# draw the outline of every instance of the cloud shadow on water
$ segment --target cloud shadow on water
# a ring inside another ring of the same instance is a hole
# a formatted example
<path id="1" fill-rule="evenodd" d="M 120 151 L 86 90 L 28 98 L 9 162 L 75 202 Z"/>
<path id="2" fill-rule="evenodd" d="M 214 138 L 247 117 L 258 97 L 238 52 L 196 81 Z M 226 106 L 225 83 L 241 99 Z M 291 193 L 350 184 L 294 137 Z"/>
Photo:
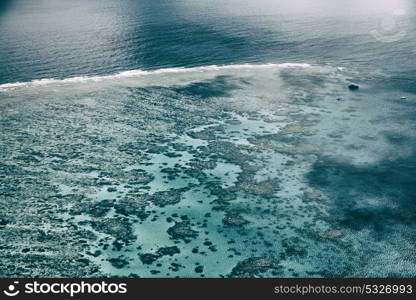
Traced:
<path id="1" fill-rule="evenodd" d="M 399 225 L 412 226 L 416 225 L 416 203 L 415 199 L 416 191 L 416 151 L 410 155 L 394 160 L 384 160 L 375 165 L 363 166 L 355 166 L 345 162 L 341 162 L 328 158 L 323 158 L 315 163 L 312 170 L 307 174 L 307 178 L 311 185 L 326 192 L 329 197 L 331 207 L 330 211 L 336 221 L 340 225 L 352 230 L 372 229 L 382 237 L 383 232 L 390 231 L 390 225 Z"/>

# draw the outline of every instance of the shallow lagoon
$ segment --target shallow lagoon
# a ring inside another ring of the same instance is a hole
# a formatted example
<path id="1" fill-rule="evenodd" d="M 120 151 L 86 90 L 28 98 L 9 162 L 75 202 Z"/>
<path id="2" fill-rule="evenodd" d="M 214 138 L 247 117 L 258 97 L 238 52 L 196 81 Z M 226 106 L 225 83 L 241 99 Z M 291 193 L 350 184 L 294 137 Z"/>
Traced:
<path id="1" fill-rule="evenodd" d="M 356 73 L 333 66 L 281 65 L 243 65 L 232 67 L 212 67 L 101 78 L 60 81 L 3 88 L 0 94 L 1 126 L 2 130 L 1 195 L 4 206 L 0 215 L 3 243 L 1 252 L 2 276 L 50 276 L 231 277 L 276 277 L 415 276 L 414 236 L 415 232 L 414 177 L 415 173 L 414 136 L 410 129 L 414 120 L 415 100 L 411 93 L 405 101 L 397 93 L 379 89 L 371 82 L 363 83 L 359 91 L 351 92 L 347 87 Z"/>

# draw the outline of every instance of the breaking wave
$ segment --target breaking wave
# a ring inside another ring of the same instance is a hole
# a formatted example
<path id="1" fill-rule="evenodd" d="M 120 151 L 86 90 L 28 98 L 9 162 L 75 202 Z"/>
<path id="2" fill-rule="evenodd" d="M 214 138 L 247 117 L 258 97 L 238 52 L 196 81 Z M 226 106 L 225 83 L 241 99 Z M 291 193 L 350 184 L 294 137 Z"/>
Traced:
<path id="1" fill-rule="evenodd" d="M 172 68 L 166 68 L 155 70 L 146 71 L 144 70 L 133 70 L 120 72 L 112 75 L 100 76 L 81 76 L 62 79 L 56 79 L 52 78 L 35 80 L 28 82 L 20 82 L 0 84 L 0 92 L 21 87 L 38 86 L 42 86 L 59 83 L 79 83 L 91 81 L 96 82 L 112 79 L 125 78 L 131 78 L 149 75 L 177 73 L 184 73 L 199 72 L 223 70 L 253 69 L 274 68 L 292 68 L 296 67 L 301 68 L 307 68 L 312 66 L 310 64 L 302 63 L 287 63 L 275 64 L 269 63 L 271 64 L 250 64 L 228 65 L 215 65 L 196 67 L 184 68 L 186 67 Z"/>

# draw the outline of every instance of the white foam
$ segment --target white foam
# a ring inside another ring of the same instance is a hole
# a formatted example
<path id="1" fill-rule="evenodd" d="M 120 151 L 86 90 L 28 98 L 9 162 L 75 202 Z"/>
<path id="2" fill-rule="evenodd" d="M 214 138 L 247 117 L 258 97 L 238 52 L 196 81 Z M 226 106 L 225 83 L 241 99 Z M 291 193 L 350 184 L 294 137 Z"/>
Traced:
<path id="1" fill-rule="evenodd" d="M 149 75 L 177 73 L 186 73 L 199 72 L 214 71 L 227 70 L 250 69 L 275 68 L 292 68 L 296 67 L 301 68 L 306 68 L 312 66 L 305 63 L 289 63 L 275 64 L 269 63 L 271 64 L 251 64 L 229 65 L 215 65 L 186 68 L 183 67 L 179 68 L 167 68 L 149 71 L 139 70 L 124 71 L 116 74 L 104 76 L 82 76 L 63 79 L 53 79 L 55 78 L 35 80 L 28 82 L 20 82 L 0 84 L 0 92 L 20 87 L 43 86 L 51 84 L 93 82 L 97 82 L 112 79 L 127 78 L 131 78 Z"/>

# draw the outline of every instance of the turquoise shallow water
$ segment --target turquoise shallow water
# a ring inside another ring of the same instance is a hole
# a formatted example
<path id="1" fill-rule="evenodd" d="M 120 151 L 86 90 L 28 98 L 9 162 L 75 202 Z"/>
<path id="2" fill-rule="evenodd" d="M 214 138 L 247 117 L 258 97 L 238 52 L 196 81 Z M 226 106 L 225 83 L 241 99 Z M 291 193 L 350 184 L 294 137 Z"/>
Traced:
<path id="1" fill-rule="evenodd" d="M 0 247 L 1 277 L 14 277 L 117 277 L 388 277 L 415 276 L 415 141 L 414 10 L 411 1 L 383 1 L 358 7 L 324 0 L 312 4 L 299 0 L 289 3 L 261 0 L 254 6 L 246 1 L 121 1 L 44 1 L 37 3 L 28 1 L 3 1 L 0 5 L 0 231 L 3 241 Z M 359 91 L 349 91 L 348 85 L 354 82 L 360 85 Z"/>
<path id="2" fill-rule="evenodd" d="M 315 277 L 374 276 L 413 276 L 415 271 L 413 256 L 414 206 L 412 199 L 415 168 L 411 113 L 414 109 L 414 95 L 402 100 L 398 94 L 364 85 L 359 92 L 350 92 L 347 87 L 353 73 L 334 66 L 284 65 L 250 65 L 171 70 L 125 76 L 35 83 L 4 88 L 1 94 L 1 124 L 3 128 L 2 175 L 2 217 L 6 248 L 2 248 L 3 275 L 42 276 L 238 277 L 243 276 Z"/>

